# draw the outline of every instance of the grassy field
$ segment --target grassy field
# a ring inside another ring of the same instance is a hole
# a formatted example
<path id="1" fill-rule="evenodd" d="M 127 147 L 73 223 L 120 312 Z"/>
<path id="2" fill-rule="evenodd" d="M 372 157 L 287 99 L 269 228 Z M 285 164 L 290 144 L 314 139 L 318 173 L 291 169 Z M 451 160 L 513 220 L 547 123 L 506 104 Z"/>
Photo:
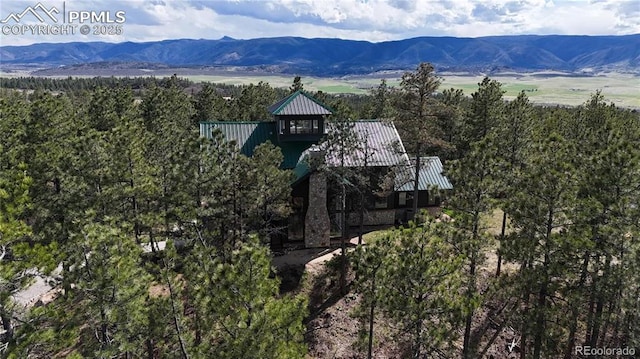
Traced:
<path id="1" fill-rule="evenodd" d="M 514 73 L 491 77 L 503 84 L 506 99 L 514 99 L 519 92 L 524 90 L 533 103 L 546 104 L 578 105 L 587 101 L 590 96 L 598 90 L 602 91 L 607 100 L 621 107 L 640 108 L 640 77 L 626 74 L 609 73 L 596 76 L 586 76 L 582 77 L 542 73 L 518 74 Z M 334 93 L 364 94 L 379 84 L 381 78 L 362 77 L 328 78 L 303 77 L 303 83 L 306 90 Z M 292 82 L 294 76 L 185 76 L 194 81 L 200 81 L 219 82 L 233 84 L 246 84 L 264 81 L 276 87 L 288 87 Z M 462 89 L 467 97 L 477 90 L 478 83 L 482 81 L 483 76 L 472 76 L 452 74 L 444 74 L 441 89 L 451 88 Z M 387 78 L 387 83 L 391 86 L 399 86 L 399 78 Z"/>
<path id="2" fill-rule="evenodd" d="M 508 73 L 490 76 L 503 84 L 506 99 L 515 98 L 519 92 L 524 90 L 531 101 L 538 104 L 580 105 L 589 99 L 590 95 L 599 90 L 603 93 L 607 100 L 621 107 L 640 109 L 640 76 L 631 74 L 605 73 L 589 76 L 579 76 L 548 72 L 522 74 L 514 73 Z M 366 94 L 372 88 L 379 84 L 381 78 L 373 75 L 367 76 L 352 76 L 337 78 L 303 77 L 304 88 L 311 91 L 322 91 L 328 93 Z M 214 82 L 240 85 L 264 81 L 275 87 L 289 87 L 293 80 L 294 75 L 277 75 L 237 74 L 233 73 L 216 75 L 210 75 L 182 74 L 177 74 L 196 82 Z M 482 81 L 483 76 L 452 74 L 445 73 L 440 75 L 444 79 L 440 89 L 453 88 L 462 89 L 467 97 L 477 90 L 478 83 Z M 391 77 L 387 76 L 387 83 L 391 86 L 399 86 L 399 76 Z M 0 70 L 0 76 L 14 76 L 17 74 L 2 73 Z M 153 74 L 157 77 L 163 77 L 165 74 Z"/>
<path id="3" fill-rule="evenodd" d="M 588 100 L 589 96 L 600 89 L 607 100 L 621 107 L 640 108 L 640 77 L 622 74 L 605 74 L 598 76 L 581 77 L 565 76 L 546 76 L 542 74 L 528 74 L 522 75 L 512 74 L 514 75 L 496 76 L 492 78 L 501 82 L 507 99 L 513 99 L 523 89 L 533 103 L 578 105 Z M 444 82 L 442 88 L 454 87 L 463 89 L 466 95 L 470 95 L 477 87 L 477 83 L 483 80 L 481 76 L 444 76 Z"/>

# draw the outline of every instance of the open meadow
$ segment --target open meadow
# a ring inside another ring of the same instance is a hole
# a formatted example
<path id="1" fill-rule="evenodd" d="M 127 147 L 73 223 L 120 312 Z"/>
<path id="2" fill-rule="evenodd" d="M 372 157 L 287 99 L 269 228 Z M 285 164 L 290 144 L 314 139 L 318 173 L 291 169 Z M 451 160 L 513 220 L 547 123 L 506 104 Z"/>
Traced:
<path id="1" fill-rule="evenodd" d="M 598 90 L 602 91 L 607 100 L 613 102 L 619 107 L 640 108 L 640 77 L 636 75 L 612 73 L 608 73 L 590 76 L 584 76 L 547 72 L 525 74 L 507 73 L 489 76 L 501 82 L 505 91 L 505 99 L 515 98 L 520 91 L 525 90 L 532 103 L 545 104 L 580 105 L 589 99 L 590 95 Z M 380 83 L 381 76 L 353 76 L 334 78 L 302 77 L 305 89 L 313 91 L 319 90 L 329 93 L 341 93 L 364 94 Z M 259 76 L 237 76 L 231 73 L 229 76 L 191 75 L 184 76 L 196 82 L 204 81 L 234 84 L 247 84 L 262 81 L 267 82 L 276 87 L 286 87 L 291 84 L 294 76 L 279 75 Z M 483 75 L 472 75 L 450 74 L 441 74 L 443 81 L 441 89 L 451 88 L 462 89 L 468 97 L 477 89 L 477 84 L 483 80 Z M 399 85 L 399 75 L 394 76 L 385 76 L 390 87 Z"/>
<path id="2" fill-rule="evenodd" d="M 573 106 L 582 104 L 589 99 L 590 95 L 600 90 L 607 100 L 620 107 L 640 109 L 640 74 L 609 73 L 587 74 L 582 75 L 548 71 L 543 72 L 524 73 L 508 72 L 488 75 L 493 79 L 502 82 L 506 100 L 515 98 L 520 91 L 525 91 L 531 102 L 538 104 L 556 104 Z M 119 73 L 115 70 L 116 76 L 144 76 L 167 77 L 175 73 L 179 76 L 195 82 L 210 82 L 240 85 L 256 84 L 261 81 L 266 82 L 275 87 L 289 87 L 296 75 L 272 74 L 263 74 L 235 71 L 218 71 L 214 73 L 202 74 L 195 73 L 196 69 L 174 69 L 150 70 L 147 72 Z M 399 86 L 401 73 L 390 73 L 363 75 L 355 75 L 333 78 L 303 76 L 302 79 L 305 89 L 312 91 L 321 91 L 334 94 L 365 94 L 378 85 L 383 77 L 389 86 Z M 445 73 L 439 74 L 443 81 L 440 89 L 454 88 L 463 90 L 467 97 L 475 91 L 485 75 L 479 74 Z M 107 76 L 107 74 L 98 72 L 89 74 L 64 74 L 43 77 L 57 78 Z M 30 73 L 4 72 L 0 71 L 0 77 L 30 76 Z"/>

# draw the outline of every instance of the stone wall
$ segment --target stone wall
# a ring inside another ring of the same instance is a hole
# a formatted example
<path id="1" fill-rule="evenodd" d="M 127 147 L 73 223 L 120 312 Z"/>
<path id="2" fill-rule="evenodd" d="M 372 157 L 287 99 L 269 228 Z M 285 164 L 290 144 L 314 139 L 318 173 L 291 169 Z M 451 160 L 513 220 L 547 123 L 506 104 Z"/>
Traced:
<path id="1" fill-rule="evenodd" d="M 327 198 L 327 184 L 325 174 L 315 171 L 309 176 L 309 191 L 308 206 L 305 218 L 305 247 L 309 248 L 320 247 L 326 247 L 330 246 L 330 223 L 328 211 L 326 206 Z"/>
<path id="2" fill-rule="evenodd" d="M 382 209 L 378 210 L 368 210 L 364 215 L 364 226 L 389 225 L 393 225 L 395 222 L 396 211 L 393 209 Z M 348 222 L 350 226 L 357 226 L 359 223 L 359 213 L 349 213 Z"/>

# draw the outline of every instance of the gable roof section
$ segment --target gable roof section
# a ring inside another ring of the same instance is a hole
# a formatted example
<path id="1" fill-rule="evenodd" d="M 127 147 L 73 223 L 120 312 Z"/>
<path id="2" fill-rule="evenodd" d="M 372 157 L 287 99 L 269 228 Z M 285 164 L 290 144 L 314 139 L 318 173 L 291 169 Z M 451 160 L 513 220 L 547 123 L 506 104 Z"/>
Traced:
<path id="1" fill-rule="evenodd" d="M 331 115 L 332 111 L 313 97 L 302 91 L 297 91 L 270 106 L 267 111 L 274 115 Z"/>
<path id="2" fill-rule="evenodd" d="M 443 166 L 438 156 L 433 156 L 431 157 L 421 157 L 421 162 L 419 174 L 418 189 L 421 191 L 433 189 L 435 187 L 444 190 L 449 190 L 454 189 L 452 185 L 443 173 Z M 409 192 L 414 190 L 415 170 L 413 160 L 410 167 L 400 168 L 396 176 L 395 183 L 396 191 L 400 191 Z"/>
<path id="3" fill-rule="evenodd" d="M 364 150 L 346 154 L 345 159 L 345 167 L 358 167 L 366 165 L 372 167 L 384 167 L 399 166 L 401 174 L 396 179 L 396 188 L 413 187 L 413 178 L 411 165 L 395 126 L 391 123 L 378 120 L 360 120 L 354 122 L 354 130 L 364 142 Z M 270 141 L 280 149 L 284 157 L 281 168 L 288 169 L 293 169 L 298 180 L 303 177 L 309 172 L 309 167 L 305 160 L 311 143 L 292 141 L 277 143 L 276 122 L 243 122 L 206 122 L 200 123 L 200 133 L 202 137 L 212 138 L 214 129 L 219 129 L 228 141 L 235 141 L 241 153 L 247 156 L 252 156 L 255 148 L 266 141 Z M 433 181 L 435 173 L 425 172 L 428 166 L 421 166 L 421 176 L 425 178 L 421 183 L 426 189 Z M 325 157 L 326 164 L 335 167 L 341 165 L 341 158 L 335 153 L 328 152 Z M 448 180 L 444 178 L 432 183 L 438 185 L 442 188 L 449 188 Z M 442 165 L 437 157 L 435 157 L 439 166 L 436 174 L 442 173 Z M 333 131 L 333 127 L 330 122 L 327 126 L 327 131 Z M 424 161 L 430 161 L 428 156 Z"/>
<path id="4" fill-rule="evenodd" d="M 265 142 L 270 141 L 276 146 L 280 148 L 284 158 L 281 167 L 285 169 L 291 169 L 296 167 L 299 158 L 303 151 L 308 147 L 308 143 L 292 142 L 277 143 L 276 124 L 274 121 L 266 122 L 256 122 L 242 121 L 240 122 L 204 122 L 200 123 L 200 136 L 208 138 L 212 138 L 213 130 L 217 128 L 222 132 L 227 141 L 235 141 L 241 153 L 249 157 L 253 155 L 254 149 L 259 145 Z"/>
<path id="5" fill-rule="evenodd" d="M 240 122 L 208 122 L 200 123 L 200 136 L 208 138 L 212 138 L 213 130 L 219 128 L 227 141 L 235 141 L 241 153 L 247 156 L 252 156 L 254 148 L 270 139 L 273 142 L 275 131 L 275 123 L 271 122 L 255 122 L 244 121 Z"/>
<path id="6" fill-rule="evenodd" d="M 345 167 L 360 167 L 366 165 L 372 167 L 388 167 L 408 163 L 408 158 L 398 133 L 393 123 L 376 120 L 359 120 L 354 122 L 354 131 L 362 142 L 361 150 L 345 155 Z M 341 159 L 337 153 L 327 153 L 326 158 L 326 163 L 330 166 L 339 166 L 341 163 Z M 328 132 L 334 131 L 331 121 L 327 125 Z"/>

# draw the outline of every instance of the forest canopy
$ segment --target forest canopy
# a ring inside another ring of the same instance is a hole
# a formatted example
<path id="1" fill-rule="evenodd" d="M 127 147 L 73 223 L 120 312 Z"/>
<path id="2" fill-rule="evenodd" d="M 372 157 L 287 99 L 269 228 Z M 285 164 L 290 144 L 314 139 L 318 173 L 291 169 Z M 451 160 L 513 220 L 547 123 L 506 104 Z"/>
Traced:
<path id="1" fill-rule="evenodd" d="M 238 86 L 192 82 L 174 77 L 166 79 L 138 78 L 51 79 L 31 78 L 3 79 L 0 94 L 0 317 L 6 358 L 51 357 L 304 358 L 309 349 L 309 300 L 304 293 L 280 293 L 281 278 L 273 272 L 268 238 L 287 230 L 282 225 L 290 213 L 291 172 L 281 169 L 282 154 L 276 146 L 265 142 L 248 158 L 218 132 L 210 140 L 199 137 L 199 121 L 271 120 L 267 107 L 292 91 L 304 89 L 298 77 L 289 89 L 273 88 L 267 83 Z M 576 346 L 640 348 L 640 114 L 613 106 L 597 91 L 579 107 L 533 106 L 524 94 L 505 102 L 500 82 L 485 78 L 469 98 L 457 89 L 442 89 L 434 71 L 425 64 L 406 74 L 397 89 L 383 81 L 366 96 L 311 94 L 336 110 L 335 119 L 380 118 L 395 122 L 411 156 L 438 155 L 455 189 L 442 208 L 453 221 L 419 218 L 407 227 L 392 230 L 348 253 L 348 290 L 357 295 L 362 309 L 353 320 L 366 319 L 369 356 L 377 343 L 375 335 L 393 336 L 397 354 L 409 357 L 482 357 L 504 328 L 512 328 L 521 358 L 576 357 Z M 57 294 L 50 303 L 23 308 L 12 298 L 41 275 L 50 275 Z M 388 332 L 374 332 L 374 318 L 384 318 Z M 497 267 L 487 271 L 487 257 L 497 256 Z M 497 232 L 489 229 L 488 218 L 498 218 Z"/>

